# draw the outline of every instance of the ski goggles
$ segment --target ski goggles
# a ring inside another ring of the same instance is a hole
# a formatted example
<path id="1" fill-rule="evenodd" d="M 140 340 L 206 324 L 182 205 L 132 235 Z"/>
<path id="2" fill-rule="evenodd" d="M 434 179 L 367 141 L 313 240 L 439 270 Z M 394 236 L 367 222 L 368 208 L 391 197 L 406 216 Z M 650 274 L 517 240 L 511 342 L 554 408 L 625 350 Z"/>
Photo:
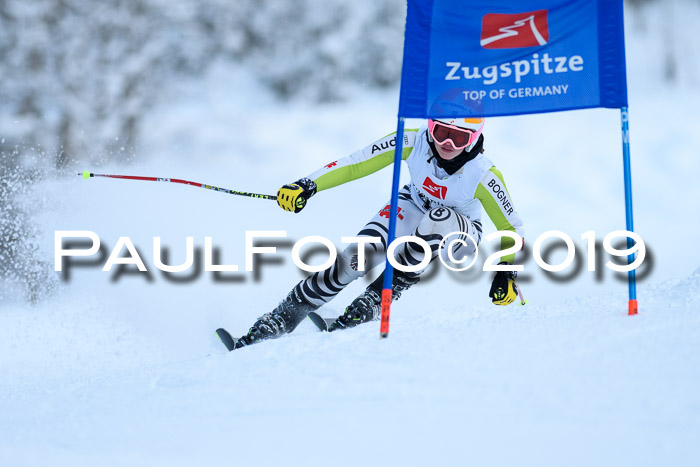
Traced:
<path id="1" fill-rule="evenodd" d="M 483 127 L 483 120 L 479 130 L 472 130 L 459 127 L 430 119 L 428 122 L 429 131 L 435 142 L 439 145 L 445 145 L 449 140 L 456 149 L 462 149 L 470 145 L 475 142 L 480 134 Z"/>

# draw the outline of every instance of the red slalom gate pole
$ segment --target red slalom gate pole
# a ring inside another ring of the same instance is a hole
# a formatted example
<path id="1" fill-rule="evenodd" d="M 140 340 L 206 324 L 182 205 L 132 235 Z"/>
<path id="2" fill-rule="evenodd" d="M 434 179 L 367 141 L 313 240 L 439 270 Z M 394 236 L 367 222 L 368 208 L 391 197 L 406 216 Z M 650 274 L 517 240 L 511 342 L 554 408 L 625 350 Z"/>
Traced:
<path id="1" fill-rule="evenodd" d="M 80 174 L 84 179 L 88 179 L 92 177 L 101 177 L 121 179 L 147 181 L 162 182 L 176 183 L 198 187 L 220 192 L 235 195 L 261 199 L 275 200 L 278 198 L 273 195 L 258 194 L 233 190 L 181 179 L 158 177 L 137 176 L 123 175 L 101 174 L 92 173 L 87 170 Z"/>

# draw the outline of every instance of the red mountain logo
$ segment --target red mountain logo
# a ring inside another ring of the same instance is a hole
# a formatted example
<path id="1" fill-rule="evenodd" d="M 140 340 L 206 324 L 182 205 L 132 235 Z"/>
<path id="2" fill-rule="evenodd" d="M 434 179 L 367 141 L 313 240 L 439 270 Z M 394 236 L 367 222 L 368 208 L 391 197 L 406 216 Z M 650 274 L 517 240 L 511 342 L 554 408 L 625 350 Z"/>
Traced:
<path id="1" fill-rule="evenodd" d="M 389 219 L 390 215 L 390 211 L 391 205 L 389 204 L 379 212 L 379 216 L 382 217 Z M 401 214 L 402 209 L 401 207 L 397 207 L 397 217 L 401 220 L 405 219 L 403 214 Z"/>
<path id="2" fill-rule="evenodd" d="M 547 9 L 515 14 L 503 14 L 489 13 L 482 18 L 481 47 L 488 49 L 520 48 L 546 45 L 549 40 L 549 35 L 547 19 Z"/>
<path id="3" fill-rule="evenodd" d="M 435 184 L 429 177 L 426 177 L 423 184 L 423 189 L 433 196 L 440 199 L 444 200 L 446 196 L 447 187 Z"/>

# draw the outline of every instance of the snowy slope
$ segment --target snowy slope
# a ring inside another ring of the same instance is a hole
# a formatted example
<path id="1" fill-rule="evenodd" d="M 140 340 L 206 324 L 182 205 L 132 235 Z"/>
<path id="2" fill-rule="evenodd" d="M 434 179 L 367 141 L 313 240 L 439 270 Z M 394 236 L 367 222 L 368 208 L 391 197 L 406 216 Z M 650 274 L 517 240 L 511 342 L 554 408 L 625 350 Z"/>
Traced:
<path id="1" fill-rule="evenodd" d="M 366 326 L 338 334 L 317 334 L 307 322 L 289 337 L 226 355 L 213 339 L 188 354 L 181 347 L 191 347 L 199 327 L 166 336 L 151 334 L 149 344 L 130 333 L 117 323 L 89 318 L 91 314 L 125 316 L 109 305 L 87 309 L 61 304 L 62 311 L 43 310 L 38 328 L 49 332 L 46 342 L 27 336 L 2 336 L 22 358 L 4 366 L 12 371 L 3 382 L 3 453 L 15 462 L 36 464 L 50 457 L 52 465 L 190 464 L 210 461 L 272 465 L 425 465 L 693 465 L 699 456 L 697 441 L 700 394 L 697 390 L 699 322 L 697 312 L 700 300 L 686 291 L 700 287 L 700 270 L 688 279 L 655 287 L 642 315 L 632 319 L 620 313 L 614 296 L 602 296 L 571 303 L 496 310 L 474 304 L 426 311 L 412 306 L 396 307 L 390 340 L 379 341 L 376 327 Z M 20 364 L 28 370 L 17 375 Z M 154 315 L 146 306 L 140 312 Z"/>
<path id="2" fill-rule="evenodd" d="M 100 236 L 108 254 L 121 235 L 132 238 L 151 274 L 105 274 L 99 264 L 74 269 L 54 300 L 31 307 L 9 303 L 0 308 L 0 413 L 0 448 L 4 465 L 189 465 L 206 462 L 255 463 L 269 465 L 697 465 L 700 460 L 700 317 L 700 256 L 686 243 L 700 227 L 693 201 L 700 196 L 700 185 L 687 181 L 700 173 L 697 104 L 700 92 L 688 83 L 664 91 L 656 78 L 643 73 L 646 41 L 628 41 L 636 230 L 649 246 L 651 270 L 639 284 L 640 316 L 626 317 L 627 286 L 605 269 L 601 280 L 584 270 L 563 282 L 547 277 L 529 261 L 522 285 L 530 305 L 495 309 L 487 297 L 490 275 L 473 272 L 456 275 L 440 269 L 392 306 L 391 338 L 379 341 L 377 324 L 338 333 L 321 335 L 306 321 L 291 336 L 228 354 L 212 332 L 220 325 L 242 335 L 259 314 L 271 309 L 304 275 L 292 265 L 289 245 L 280 248 L 279 262 L 262 265 L 259 276 L 245 272 L 225 274 L 222 281 L 205 272 L 177 282 L 154 268 L 152 238 L 159 235 L 173 265 L 184 261 L 185 237 L 192 236 L 198 249 L 209 235 L 221 252 L 220 263 L 244 265 L 245 230 L 286 230 L 291 241 L 307 235 L 324 235 L 340 246 L 340 236 L 354 234 L 389 197 L 390 170 L 317 195 L 299 216 L 281 212 L 274 202 L 235 197 L 184 186 L 100 179 L 56 178 L 35 192 L 44 256 L 52 265 L 54 230 L 92 230 Z M 149 117 L 143 162 L 135 165 L 96 167 L 94 171 L 184 178 L 239 190 L 274 194 L 279 185 L 300 177 L 394 130 L 397 94 L 359 91 L 353 102 L 322 106 L 277 102 L 242 73 L 220 65 L 204 79 L 172 85 L 170 102 Z M 583 249 L 582 233 L 595 229 L 599 240 L 607 232 L 625 228 L 618 113 L 610 109 L 488 120 L 486 152 L 502 170 L 531 239 L 550 229 L 563 230 Z M 353 284 L 322 311 L 328 316 L 339 314 L 366 283 Z M 266 118 L 284 124 L 269 128 Z"/>

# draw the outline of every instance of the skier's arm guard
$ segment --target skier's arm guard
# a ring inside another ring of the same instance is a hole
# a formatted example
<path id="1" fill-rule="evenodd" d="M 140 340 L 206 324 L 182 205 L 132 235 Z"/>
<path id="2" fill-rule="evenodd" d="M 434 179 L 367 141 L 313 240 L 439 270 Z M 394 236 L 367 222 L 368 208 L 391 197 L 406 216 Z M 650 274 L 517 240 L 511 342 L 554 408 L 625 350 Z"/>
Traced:
<path id="1" fill-rule="evenodd" d="M 395 132 L 348 156 L 332 162 L 306 177 L 314 181 L 317 185 L 317 190 L 320 191 L 340 185 L 350 181 L 358 179 L 378 171 L 391 164 L 394 159 L 396 134 Z M 418 129 L 407 129 L 404 136 L 402 160 L 406 159 L 413 150 Z"/>

